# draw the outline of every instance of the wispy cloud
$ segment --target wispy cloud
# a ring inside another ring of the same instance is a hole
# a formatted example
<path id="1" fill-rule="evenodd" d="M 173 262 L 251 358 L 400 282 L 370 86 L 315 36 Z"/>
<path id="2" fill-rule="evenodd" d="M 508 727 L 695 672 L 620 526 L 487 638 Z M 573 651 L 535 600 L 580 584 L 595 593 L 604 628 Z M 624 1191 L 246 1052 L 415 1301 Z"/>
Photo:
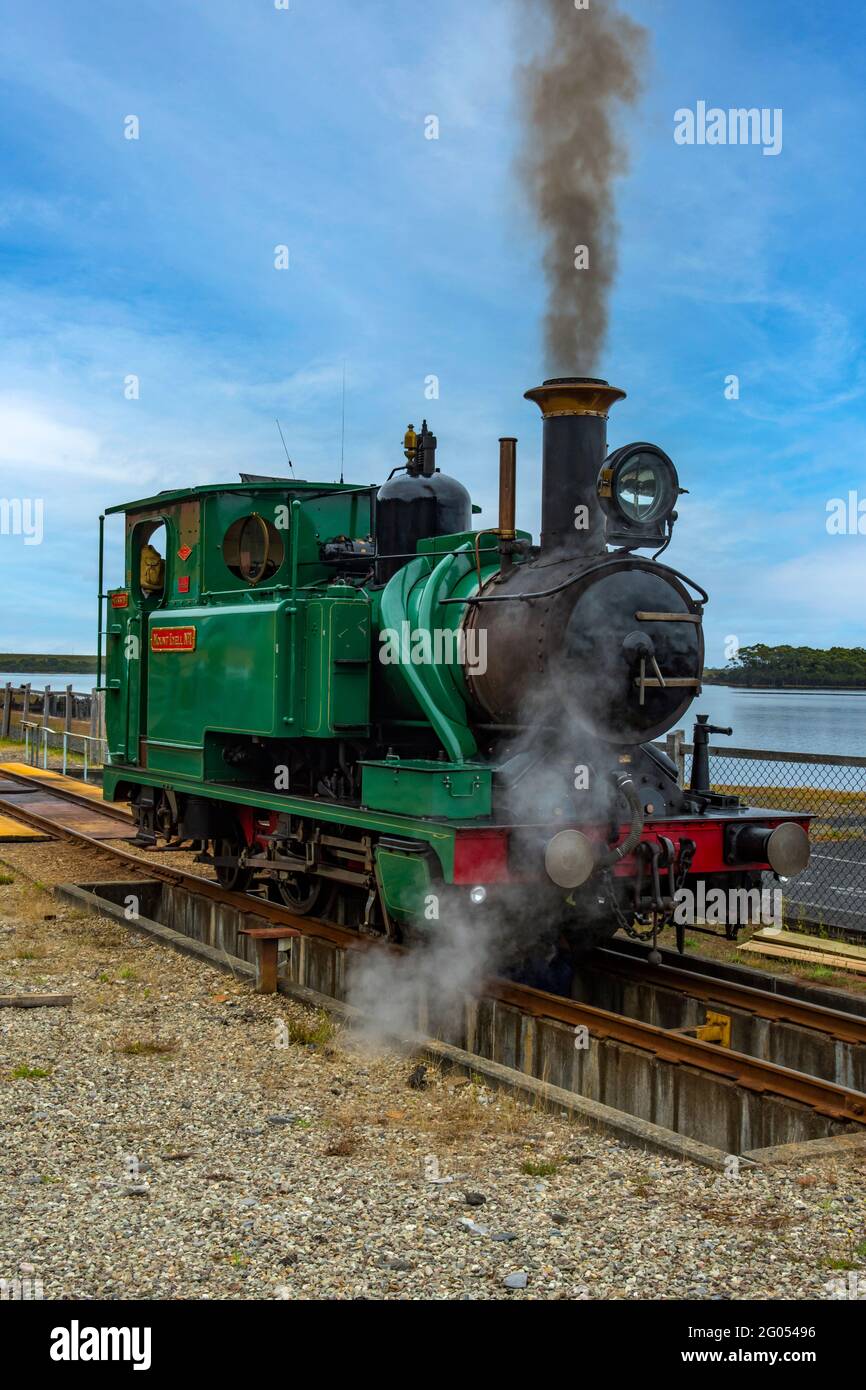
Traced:
<path id="1" fill-rule="evenodd" d="M 365 482 L 399 463 L 402 429 L 426 415 L 439 438 L 441 467 L 461 476 L 493 519 L 498 434 L 519 435 L 519 521 L 538 527 L 540 420 L 521 394 L 540 377 L 541 252 L 512 179 L 517 134 L 510 72 L 523 53 L 518 3 L 296 1 L 288 12 L 222 0 L 119 8 L 46 0 L 7 19 L 0 62 L 4 190 L 0 199 L 0 497 L 30 491 L 47 502 L 43 547 L 0 536 L 0 645 L 92 650 L 96 516 L 105 505 L 182 482 L 203 482 L 286 466 L 273 416 L 279 415 L 298 473 L 325 478 L 338 474 L 343 361 L 347 373 L 346 474 Z M 739 628 L 761 638 L 855 640 L 863 625 L 847 593 L 862 580 L 857 537 L 831 545 L 822 530 L 826 497 L 866 485 L 859 230 L 866 198 L 854 174 L 865 123 L 859 64 L 866 18 L 802 5 L 790 32 L 747 1 L 658 4 L 631 8 L 654 32 L 654 52 L 642 111 L 630 131 L 633 175 L 619 187 L 622 251 L 607 372 L 631 393 L 610 421 L 611 444 L 652 437 L 670 450 L 689 489 L 670 556 L 711 589 L 710 643 Z M 725 105 L 783 106 L 786 144 L 778 160 L 747 149 L 680 149 L 672 141 L 672 113 L 701 96 Z M 275 244 L 290 246 L 290 270 L 274 270 Z M 123 118 L 139 115 L 141 139 L 124 140 Z M 724 399 L 727 375 L 740 377 L 740 400 Z M 424 139 L 424 118 L 439 117 L 439 140 Z M 123 394 L 129 375 L 139 378 L 138 400 Z M 438 400 L 424 393 L 430 375 L 439 379 Z"/>

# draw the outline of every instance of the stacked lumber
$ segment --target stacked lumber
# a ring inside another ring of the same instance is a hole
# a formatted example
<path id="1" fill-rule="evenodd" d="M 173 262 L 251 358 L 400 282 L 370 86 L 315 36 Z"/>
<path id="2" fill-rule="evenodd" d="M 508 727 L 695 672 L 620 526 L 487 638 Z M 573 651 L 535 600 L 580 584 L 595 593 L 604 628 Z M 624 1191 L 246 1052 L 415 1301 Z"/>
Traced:
<path id="1" fill-rule="evenodd" d="M 817 937 L 794 931 L 780 931 L 769 928 L 759 932 L 749 941 L 740 946 L 740 950 L 764 956 L 801 962 L 812 965 L 825 965 L 834 969 L 866 975 L 866 947 L 842 941 Z"/>

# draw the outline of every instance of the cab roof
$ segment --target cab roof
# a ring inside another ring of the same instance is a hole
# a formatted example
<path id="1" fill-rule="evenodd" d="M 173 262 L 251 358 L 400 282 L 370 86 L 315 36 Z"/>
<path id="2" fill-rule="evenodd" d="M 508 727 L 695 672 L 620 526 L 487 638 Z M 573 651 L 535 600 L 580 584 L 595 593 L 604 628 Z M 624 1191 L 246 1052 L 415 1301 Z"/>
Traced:
<path id="1" fill-rule="evenodd" d="M 361 485 L 337 482 L 315 482 L 290 478 L 262 478 L 234 483 L 205 484 L 188 488 L 168 489 L 151 496 L 106 508 L 104 515 L 150 510 L 164 504 L 223 493 L 279 493 L 285 495 L 302 497 L 311 493 L 319 495 L 335 492 L 367 491 L 378 487 L 378 484 Z"/>

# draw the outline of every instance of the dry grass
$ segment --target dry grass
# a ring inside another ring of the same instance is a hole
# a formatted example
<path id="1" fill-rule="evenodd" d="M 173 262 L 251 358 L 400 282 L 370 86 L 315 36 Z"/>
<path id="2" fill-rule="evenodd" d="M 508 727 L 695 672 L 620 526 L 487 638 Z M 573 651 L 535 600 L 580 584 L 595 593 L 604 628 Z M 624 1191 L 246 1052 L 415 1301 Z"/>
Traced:
<path id="1" fill-rule="evenodd" d="M 179 1044 L 178 1039 L 136 1038 L 125 1036 L 119 1039 L 114 1050 L 127 1056 L 158 1056 L 172 1053 L 178 1050 Z"/>
<path id="2" fill-rule="evenodd" d="M 352 1110 L 342 1112 L 334 1116 L 331 1128 L 325 1139 L 324 1155 L 331 1157 L 349 1157 L 356 1153 L 362 1140 L 356 1112 Z"/>
<path id="3" fill-rule="evenodd" d="M 44 960 L 50 955 L 47 947 L 31 940 L 18 942 L 14 941 L 0 953 L 0 959 L 7 961 L 21 960 L 23 961 Z"/>
<path id="4" fill-rule="evenodd" d="M 526 1107 L 517 1104 L 511 1095 L 495 1095 L 471 1083 L 468 1087 L 450 1091 L 441 1102 L 438 1115 L 433 1116 L 430 1130 L 446 1142 L 453 1143 L 476 1134 L 486 1137 L 513 1134 L 526 1128 Z"/>
<path id="5" fill-rule="evenodd" d="M 301 1045 L 323 1048 L 332 1042 L 338 1032 L 336 1026 L 330 1015 L 323 1008 L 315 1011 L 306 1011 L 302 1014 L 291 1014 L 286 1016 L 284 1020 L 290 1042 Z"/>
<path id="6" fill-rule="evenodd" d="M 411 1129 L 428 1136 L 440 1146 L 451 1147 L 473 1139 L 511 1141 L 521 1144 L 532 1141 L 535 1130 L 545 1122 L 545 1108 L 542 1102 L 491 1089 L 476 1078 L 457 1076 L 428 1063 L 428 1088 L 422 1092 L 407 1090 L 401 1100 L 403 1112 L 388 1112 L 379 1123 L 397 1123 L 403 1129 Z M 390 1119 L 400 1113 L 400 1119 Z"/>
<path id="7" fill-rule="evenodd" d="M 744 798 L 752 804 L 797 812 L 806 807 L 814 814 L 826 817 L 855 814 L 866 815 L 866 792 L 838 790 L 833 788 L 752 786 L 729 784 L 714 784 L 715 791 Z"/>
<path id="8" fill-rule="evenodd" d="M 809 837 L 815 842 L 827 842 L 858 838 L 856 832 L 833 826 L 831 822 L 838 817 L 866 816 L 866 793 L 859 791 L 848 791 L 825 788 L 799 787 L 779 787 L 714 784 L 714 791 L 742 798 L 752 805 L 781 810 L 812 814 L 815 818 L 812 823 Z"/>
<path id="9" fill-rule="evenodd" d="M 490 1146 L 530 1150 L 530 1156 L 542 1162 L 552 1157 L 542 1152 L 549 1113 L 542 1103 L 496 1091 L 473 1077 L 465 1077 L 426 1059 L 426 1085 L 422 1091 L 409 1087 L 407 1078 L 417 1065 L 417 1057 L 404 1058 L 405 1083 L 378 1105 L 360 1105 L 344 1095 L 325 1117 L 322 1154 L 346 1157 L 369 1148 L 382 1152 L 383 1139 L 389 1159 L 398 1165 L 405 1161 L 407 1142 L 419 1155 L 442 1154 L 460 1149 L 471 1170 L 477 1146 L 485 1152 Z M 557 1168 L 570 1160 L 558 1151 L 553 1157 Z M 347 1062 L 353 1055 L 345 1052 L 344 1058 Z"/>
<path id="10" fill-rule="evenodd" d="M 737 1228 L 742 1224 L 742 1213 L 738 1203 L 732 1202 L 726 1205 L 718 1204 L 694 1203 L 690 1205 L 703 1219 L 715 1225 Z M 754 1213 L 750 1217 L 750 1226 L 756 1230 L 766 1231 L 783 1230 L 795 1222 L 803 1222 L 806 1218 L 805 1213 L 796 1215 L 790 1212 L 781 1213 L 770 1208 Z"/>

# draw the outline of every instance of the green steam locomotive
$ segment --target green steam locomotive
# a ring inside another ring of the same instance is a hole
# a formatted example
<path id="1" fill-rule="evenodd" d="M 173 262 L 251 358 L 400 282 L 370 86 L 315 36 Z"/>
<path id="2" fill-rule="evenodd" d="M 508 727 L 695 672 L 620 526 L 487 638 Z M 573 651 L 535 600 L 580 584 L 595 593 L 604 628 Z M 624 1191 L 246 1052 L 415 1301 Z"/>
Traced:
<path id="1" fill-rule="evenodd" d="M 436 440 L 426 425 L 406 431 L 403 461 L 382 487 L 241 475 L 240 482 L 172 490 L 107 509 L 125 518 L 125 582 L 100 596 L 100 654 L 104 645 L 107 737 L 106 798 L 131 802 L 142 846 L 192 847 L 228 889 L 268 893 L 298 914 L 316 914 L 398 941 L 431 934 L 447 913 L 483 919 L 518 949 L 543 939 L 583 950 L 620 928 L 644 937 L 673 920 L 676 894 L 698 884 L 752 890 L 766 873 L 796 874 L 808 860 L 808 818 L 750 808 L 709 788 L 706 718 L 697 725 L 690 787 L 657 741 L 681 720 L 701 688 L 705 591 L 658 558 L 670 540 L 680 489 L 675 466 L 662 450 L 645 442 L 606 452 L 609 408 L 625 394 L 600 379 L 554 379 L 527 393 L 544 416 L 541 538 L 539 545 L 515 526 L 516 440 L 500 440 L 499 525 L 476 532 L 469 492 L 436 468 Z"/>

